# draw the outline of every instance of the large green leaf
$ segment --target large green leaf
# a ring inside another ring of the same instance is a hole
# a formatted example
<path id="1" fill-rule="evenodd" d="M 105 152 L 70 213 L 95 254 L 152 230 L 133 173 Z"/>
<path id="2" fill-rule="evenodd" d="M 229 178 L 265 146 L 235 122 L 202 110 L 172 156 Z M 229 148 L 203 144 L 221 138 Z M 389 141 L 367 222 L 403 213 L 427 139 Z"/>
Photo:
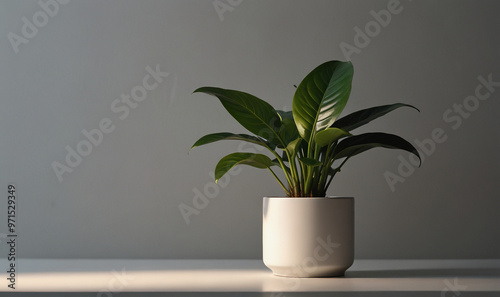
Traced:
<path id="1" fill-rule="evenodd" d="M 292 111 L 285 112 L 280 110 L 277 110 L 278 113 L 281 119 L 282 124 L 280 129 L 279 134 L 284 143 L 284 147 L 283 145 L 279 145 L 278 147 L 283 148 L 282 149 L 290 143 L 298 138 L 300 138 L 293 116 Z"/>
<path id="2" fill-rule="evenodd" d="M 215 173 L 215 180 L 216 182 L 226 174 L 230 170 L 237 165 L 247 165 L 263 169 L 268 168 L 273 165 L 271 159 L 265 155 L 260 154 L 248 153 L 233 153 L 226 156 L 221 159 L 216 166 Z"/>
<path id="3" fill-rule="evenodd" d="M 292 141 L 288 144 L 286 149 L 288 153 L 289 153 L 292 158 L 296 158 L 295 157 L 302 141 L 302 138 L 296 138 L 296 139 Z"/>
<path id="4" fill-rule="evenodd" d="M 380 147 L 392 149 L 399 149 L 407 151 L 414 154 L 420 159 L 419 153 L 411 143 L 396 135 L 384 133 L 366 133 L 350 137 L 343 140 L 336 146 L 334 154 L 334 159 L 338 159 L 346 157 L 351 157 L 358 154 L 373 148 Z"/>
<path id="5" fill-rule="evenodd" d="M 332 127 L 335 127 L 350 131 L 361 126 L 366 124 L 398 108 L 403 107 L 410 107 L 415 109 L 419 111 L 416 107 L 408 104 L 396 103 L 397 104 L 384 105 L 361 110 L 350 114 L 339 119 L 333 123 Z"/>
<path id="6" fill-rule="evenodd" d="M 199 146 L 219 141 L 224 140 L 239 140 L 248 142 L 256 144 L 264 147 L 270 149 L 274 149 L 274 145 L 268 142 L 263 139 L 253 136 L 245 134 L 235 134 L 227 132 L 222 132 L 216 133 L 206 135 L 200 138 L 199 140 L 195 142 L 191 148 L 192 149 Z"/>
<path id="7" fill-rule="evenodd" d="M 244 127 L 251 132 L 267 140 L 276 144 L 280 143 L 278 133 L 280 129 L 281 123 L 279 115 L 271 105 L 264 101 L 250 94 L 240 91 L 211 87 L 202 87 L 193 92 L 200 92 L 215 96 L 217 97 L 228 112 Z"/>
<path id="8" fill-rule="evenodd" d="M 313 167 L 317 167 L 323 164 L 321 162 L 317 160 L 312 158 L 308 158 L 304 157 L 305 158 L 299 158 L 299 160 L 302 164 L 313 168 Z"/>
<path id="9" fill-rule="evenodd" d="M 342 129 L 336 128 L 328 128 L 326 129 L 321 131 L 316 134 L 315 139 L 316 144 L 322 147 L 329 145 L 334 142 L 344 137 L 352 135 L 350 133 Z"/>
<path id="10" fill-rule="evenodd" d="M 293 112 L 291 111 L 276 110 L 276 111 L 283 122 L 283 119 L 290 118 L 288 119 L 293 119 Z"/>
<path id="11" fill-rule="evenodd" d="M 330 127 L 338 117 L 344 108 L 346 104 L 350 94 L 353 75 L 353 67 L 351 62 L 329 61 L 317 67 L 305 77 L 298 87 L 294 95 L 292 107 L 294 119 L 300 136 L 308 142 L 310 142 L 317 132 Z"/>

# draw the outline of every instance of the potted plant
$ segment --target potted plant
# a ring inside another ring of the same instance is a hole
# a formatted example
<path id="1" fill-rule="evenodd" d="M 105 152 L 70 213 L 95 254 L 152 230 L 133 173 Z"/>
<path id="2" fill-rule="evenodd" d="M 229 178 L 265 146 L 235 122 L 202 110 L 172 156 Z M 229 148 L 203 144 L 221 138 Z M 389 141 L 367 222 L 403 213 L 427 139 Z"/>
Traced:
<path id="1" fill-rule="evenodd" d="M 353 76 L 352 62 L 329 61 L 318 66 L 305 77 L 296 89 L 291 111 L 276 110 L 268 103 L 250 94 L 240 91 L 211 87 L 198 88 L 195 92 L 216 96 L 232 117 L 253 134 L 215 133 L 204 136 L 194 143 L 192 148 L 222 140 L 238 140 L 252 143 L 269 151 L 270 155 L 237 151 L 224 157 L 216 164 L 215 175 L 216 182 L 236 165 L 246 165 L 268 170 L 286 193 L 286 197 L 265 197 L 263 201 L 263 261 L 276 275 L 295 277 L 312 277 L 341 276 L 352 265 L 354 258 L 354 199 L 350 197 L 327 197 L 327 191 L 334 177 L 351 157 L 376 147 L 405 150 L 421 158 L 414 146 L 399 136 L 380 132 L 357 134 L 350 133 L 355 129 L 400 107 L 416 107 L 401 103 L 379 106 L 361 110 L 339 118 L 349 98 Z M 282 172 L 280 178 L 275 172 L 275 168 Z"/>

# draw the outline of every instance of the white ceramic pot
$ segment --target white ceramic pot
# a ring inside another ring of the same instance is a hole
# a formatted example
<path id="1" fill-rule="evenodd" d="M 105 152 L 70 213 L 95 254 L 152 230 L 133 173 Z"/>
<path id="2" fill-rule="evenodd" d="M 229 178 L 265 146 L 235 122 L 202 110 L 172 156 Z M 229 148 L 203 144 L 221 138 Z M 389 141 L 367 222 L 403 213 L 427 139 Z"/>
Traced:
<path id="1" fill-rule="evenodd" d="M 345 272 L 352 264 L 354 260 L 354 198 L 350 197 L 306 198 L 287 198 L 265 197 L 263 201 L 263 260 L 265 265 L 272 270 L 275 275 L 291 277 L 324 277 L 343 276 Z"/>

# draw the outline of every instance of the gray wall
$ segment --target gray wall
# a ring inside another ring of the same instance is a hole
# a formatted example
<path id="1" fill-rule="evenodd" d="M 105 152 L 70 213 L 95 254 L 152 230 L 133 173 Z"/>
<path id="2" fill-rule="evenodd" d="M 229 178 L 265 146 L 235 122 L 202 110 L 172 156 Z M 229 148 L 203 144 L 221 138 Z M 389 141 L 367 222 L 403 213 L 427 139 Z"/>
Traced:
<path id="1" fill-rule="evenodd" d="M 7 186 L 13 182 L 17 188 L 18 257 L 67 258 L 261 258 L 261 197 L 282 194 L 281 189 L 267 172 L 243 166 L 215 187 L 211 175 L 219 158 L 242 147 L 240 142 L 225 142 L 189 151 L 190 146 L 203 134 L 221 131 L 244 132 L 215 98 L 191 92 L 198 87 L 208 85 L 243 90 L 269 101 L 277 108 L 291 109 L 294 87 L 312 68 L 329 59 L 352 60 L 355 70 L 354 88 L 345 113 L 380 104 L 404 102 L 420 107 L 421 113 L 403 108 L 357 132 L 382 131 L 399 134 L 414 143 L 425 143 L 423 166 L 412 172 L 407 153 L 376 149 L 351 160 L 335 180 L 329 194 L 356 196 L 356 257 L 361 258 L 500 258 L 499 195 L 500 168 L 498 118 L 500 86 L 481 87 L 480 77 L 500 83 L 500 3 L 492 1 L 337 1 L 187 0 L 157 1 L 60 1 L 40 0 L 48 4 L 46 13 L 37 1 L 1 1 L 0 6 L 0 188 L 1 194 L 0 233 L 7 234 Z M 198 191 L 212 197 L 206 206 L 192 203 Z M 146 98 L 129 106 L 120 99 L 132 93 Z M 185 221 L 178 206 L 200 208 Z M 68 166 L 59 180 L 52 166 L 58 164 Z M 88 155 L 67 160 L 68 148 Z M 165 72 L 155 81 L 148 73 L 147 67 Z M 381 14 L 383 26 L 377 23 L 373 13 L 389 9 L 393 12 Z M 95 145 L 88 142 L 83 130 L 93 132 Z M 144 78 L 150 90 L 141 93 Z M 5 244 L 1 245 L 2 258 L 8 253 Z M 370 30 L 364 40 L 357 32 Z M 476 89 L 486 100 L 475 99 Z M 393 181 L 392 189 L 386 179 L 389 175 Z"/>

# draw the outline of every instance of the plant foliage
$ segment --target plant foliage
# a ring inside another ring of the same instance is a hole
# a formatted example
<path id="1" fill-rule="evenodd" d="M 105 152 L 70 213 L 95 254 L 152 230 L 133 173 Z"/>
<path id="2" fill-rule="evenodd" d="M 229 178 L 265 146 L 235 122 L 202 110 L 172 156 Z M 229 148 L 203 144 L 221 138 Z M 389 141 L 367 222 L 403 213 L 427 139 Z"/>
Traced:
<path id="1" fill-rule="evenodd" d="M 382 133 L 366 133 L 355 135 L 351 131 L 401 107 L 408 107 L 418 109 L 411 105 L 399 103 L 374 107 L 358 111 L 339 118 L 350 96 L 353 77 L 353 67 L 351 62 L 329 61 L 318 66 L 306 76 L 297 88 L 293 100 L 292 111 L 275 110 L 270 104 L 250 94 L 240 91 L 211 87 L 198 88 L 194 93 L 204 93 L 217 97 L 232 117 L 254 135 L 236 134 L 225 132 L 211 134 L 201 137 L 191 148 L 223 140 L 237 140 L 249 142 L 267 149 L 272 154 L 272 158 L 263 154 L 244 152 L 236 152 L 223 157 L 216 166 L 215 175 L 216 182 L 234 166 L 242 164 L 269 170 L 289 197 L 325 197 L 333 178 L 351 157 L 376 147 L 405 150 L 421 158 L 413 145 L 397 135 Z M 278 166 L 284 173 L 282 178 L 278 177 L 272 169 Z"/>

